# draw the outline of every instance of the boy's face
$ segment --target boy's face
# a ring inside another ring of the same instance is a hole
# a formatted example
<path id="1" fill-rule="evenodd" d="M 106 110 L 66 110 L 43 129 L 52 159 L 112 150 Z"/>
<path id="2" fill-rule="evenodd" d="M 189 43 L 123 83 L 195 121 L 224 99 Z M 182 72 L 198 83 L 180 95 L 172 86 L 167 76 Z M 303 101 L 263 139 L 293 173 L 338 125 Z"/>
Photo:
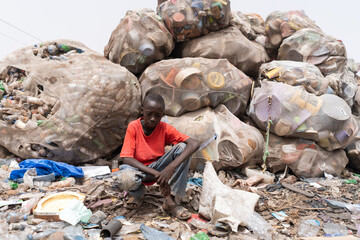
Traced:
<path id="1" fill-rule="evenodd" d="M 145 127 L 148 129 L 155 129 L 157 125 L 160 121 L 163 116 L 164 110 L 164 106 L 160 103 L 153 101 L 146 101 L 143 106 L 143 115 Z"/>

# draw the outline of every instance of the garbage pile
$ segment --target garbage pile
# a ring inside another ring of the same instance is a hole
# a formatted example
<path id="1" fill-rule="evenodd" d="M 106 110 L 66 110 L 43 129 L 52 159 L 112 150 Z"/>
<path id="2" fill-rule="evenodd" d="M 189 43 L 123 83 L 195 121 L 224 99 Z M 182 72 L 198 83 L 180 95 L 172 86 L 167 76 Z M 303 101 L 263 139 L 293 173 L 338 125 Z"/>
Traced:
<path id="1" fill-rule="evenodd" d="M 175 45 L 172 36 L 163 23 L 161 18 L 152 10 L 148 9 L 143 9 L 138 11 L 128 11 L 118 26 L 111 35 L 108 45 L 105 46 L 104 51 L 104 56 L 111 61 L 125 67 L 134 74 L 139 74 L 143 72 L 146 67 L 155 62 L 163 59 L 171 53 Z"/>
<path id="2" fill-rule="evenodd" d="M 230 17 L 230 0 L 210 0 L 202 1 L 196 0 L 194 1 L 182 0 L 180 1 L 167 1 L 159 5 L 157 11 L 158 15 L 162 18 L 166 26 L 173 36 L 176 42 L 180 42 L 201 36 L 213 31 L 217 31 L 229 25 Z"/>
<path id="3" fill-rule="evenodd" d="M 165 104 L 165 114 L 172 116 L 178 116 L 190 111 L 194 111 L 206 106 L 216 107 L 220 104 L 224 104 L 234 115 L 239 116 L 244 113 L 249 99 L 252 81 L 248 76 L 224 59 L 188 58 L 174 59 L 164 60 L 157 63 L 153 64 L 146 69 L 139 79 L 143 98 L 149 93 L 154 93 L 159 94 L 164 98 Z"/>
<path id="4" fill-rule="evenodd" d="M 0 130 L 2 134 L 0 144 L 16 155 L 22 158 L 44 158 L 66 162 L 74 164 L 90 161 L 109 154 L 121 145 L 128 123 L 136 118 L 140 111 L 140 90 L 136 77 L 124 68 L 108 61 L 102 56 L 87 48 L 80 43 L 66 40 L 57 40 L 57 45 L 52 42 L 46 42 L 34 48 L 29 47 L 18 50 L 8 56 L 2 65 L 1 80 L 4 88 L 1 103 L 1 125 Z M 54 46 L 67 46 L 66 50 L 56 50 L 59 56 L 54 54 Z"/>
<path id="5" fill-rule="evenodd" d="M 0 64 L 0 235 L 10 239 L 183 239 L 290 239 L 321 236 L 325 238 L 334 236 L 355 239 L 360 236 L 359 180 L 360 144 L 359 127 L 360 105 L 360 63 L 347 58 L 345 46 L 341 41 L 324 33 L 303 11 L 273 12 L 265 20 L 256 13 L 246 14 L 239 11 L 231 11 L 229 0 L 168 0 L 158 5 L 157 12 L 149 9 L 129 11 L 112 33 L 102 56 L 78 42 L 62 39 L 37 44 L 12 52 Z M 162 211 L 163 200 L 158 184 L 148 186 L 141 209 L 129 210 L 124 207 L 130 193 L 120 190 L 121 180 L 117 171 L 122 161 L 117 157 L 129 122 L 141 116 L 141 102 L 149 92 L 159 94 L 165 99 L 165 116 L 161 119 L 199 142 L 201 147 L 192 156 L 185 197 L 174 200 L 188 208 L 192 215 L 188 221 L 181 221 Z"/>

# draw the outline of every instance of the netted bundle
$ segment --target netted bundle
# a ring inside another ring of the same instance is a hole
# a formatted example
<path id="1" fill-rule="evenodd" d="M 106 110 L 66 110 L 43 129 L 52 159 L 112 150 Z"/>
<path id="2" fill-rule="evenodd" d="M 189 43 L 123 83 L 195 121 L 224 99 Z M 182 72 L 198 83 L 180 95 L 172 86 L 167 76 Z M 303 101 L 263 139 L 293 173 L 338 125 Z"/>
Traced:
<path id="1" fill-rule="evenodd" d="M 308 17 L 303 10 L 298 11 L 289 11 L 285 12 L 277 11 L 270 13 L 266 19 L 265 24 L 265 29 L 270 39 L 271 44 L 278 47 L 284 39 L 292 35 L 297 31 L 305 28 L 309 28 L 313 29 L 318 32 L 321 32 L 321 30 L 315 23 L 315 22 Z"/>
<path id="2" fill-rule="evenodd" d="M 348 162 L 348 159 L 344 150 L 341 149 L 329 152 L 319 147 L 314 141 L 298 138 L 288 138 L 276 136 L 275 134 L 270 134 L 269 141 L 269 150 L 270 154 L 266 161 L 267 165 L 274 173 L 277 171 L 283 171 L 285 166 L 288 165 L 289 167 L 297 177 L 323 177 L 325 172 L 336 176 L 340 176 Z"/>
<path id="3" fill-rule="evenodd" d="M 204 108 L 197 111 L 185 114 L 179 117 L 165 117 L 165 121 L 175 127 L 178 131 L 182 132 L 195 139 L 202 145 L 209 144 L 193 154 L 190 168 L 196 170 L 203 169 L 206 161 L 210 161 L 216 170 L 239 167 L 254 166 L 262 161 L 261 157 L 264 147 L 264 140 L 260 132 L 256 128 L 246 124 L 241 121 L 236 117 L 223 105 L 220 105 L 213 110 L 209 108 Z"/>
<path id="4" fill-rule="evenodd" d="M 178 0 L 176 1 L 167 1 L 158 6 L 157 12 L 163 19 L 168 29 L 173 36 L 176 42 L 180 42 L 207 34 L 212 31 L 217 31 L 228 26 L 230 19 L 230 0 Z"/>
<path id="5" fill-rule="evenodd" d="M 358 171 L 360 171 L 360 134 L 358 134 L 355 139 L 346 149 L 347 155 L 349 159 L 349 166 L 354 169 Z"/>
<path id="6" fill-rule="evenodd" d="M 256 42 L 248 40 L 241 32 L 241 31 L 234 27 L 228 27 L 228 28 L 213 32 L 201 37 L 187 41 L 183 44 L 182 51 L 182 57 L 201 57 L 214 59 L 225 58 L 231 63 L 246 74 L 255 78 L 258 78 L 258 70 L 262 63 L 267 62 L 269 58 L 263 46 Z"/>
<path id="7" fill-rule="evenodd" d="M 265 130 L 268 124 L 270 118 L 272 122 L 270 131 L 279 136 L 293 136 L 312 140 L 316 141 L 319 146 L 329 151 L 337 149 L 344 148 L 352 142 L 358 132 L 358 123 L 352 114 L 350 108 L 343 99 L 335 95 L 327 94 L 316 96 L 307 92 L 302 86 L 291 86 L 286 84 L 275 82 L 263 81 L 261 87 L 255 89 L 254 94 L 249 107 L 249 114 L 251 117 L 261 129 Z"/>
<path id="8" fill-rule="evenodd" d="M 312 63 L 318 67 L 324 76 L 334 73 L 342 73 L 346 66 L 347 60 L 345 47 L 343 43 L 328 35 L 313 29 L 301 29 L 294 34 L 283 41 L 279 49 L 278 56 L 278 60 L 289 60 Z"/>
<path id="9" fill-rule="evenodd" d="M 337 81 L 340 83 L 340 87 L 339 91 L 336 92 L 336 94 L 346 101 L 351 108 L 354 104 L 354 100 L 356 92 L 358 88 L 357 80 L 356 79 L 354 73 L 350 71 L 345 68 L 342 73 L 334 73 L 327 76 L 328 80 L 332 82 Z"/>
<path id="10" fill-rule="evenodd" d="M 245 14 L 239 11 L 231 11 L 230 25 L 235 27 L 239 29 L 249 40 L 255 40 L 260 36 L 264 36 L 266 35 L 264 22 L 263 18 L 259 15 L 255 13 L 249 14 Z"/>
<path id="11" fill-rule="evenodd" d="M 141 93 L 136 77 L 123 67 L 112 63 L 99 54 L 87 48 L 80 43 L 67 40 L 58 40 L 51 42 L 46 42 L 33 48 L 29 47 L 18 50 L 7 56 L 4 63 L 7 67 L 1 72 L 1 79 L 7 87 L 1 103 L 0 113 L 2 120 L 0 119 L 1 145 L 22 158 L 44 158 L 76 164 L 92 160 L 110 153 L 121 145 L 128 123 L 138 117 L 140 111 Z M 58 49 L 56 54 L 45 54 L 46 52 L 53 53 L 54 45 Z M 67 49 L 60 51 L 61 46 Z"/>
<path id="12" fill-rule="evenodd" d="M 208 106 L 215 107 L 223 103 L 234 115 L 239 116 L 244 113 L 250 94 L 252 80 L 241 71 L 224 59 L 186 58 L 178 59 L 164 60 L 153 64 L 146 69 L 139 80 L 141 85 L 143 98 L 149 93 L 156 93 L 162 95 L 165 101 L 165 114 L 172 116 L 179 116 L 184 113 L 197 110 L 202 107 Z"/>
<path id="13" fill-rule="evenodd" d="M 147 9 L 141 9 L 143 10 L 131 11 L 127 11 L 126 15 L 112 33 L 108 43 L 104 49 L 104 56 L 113 62 L 125 67 L 134 74 L 141 74 L 146 67 L 155 62 L 163 59 L 171 53 L 175 45 L 172 36 L 165 26 L 162 20 L 153 10 Z"/>
<path id="14" fill-rule="evenodd" d="M 315 65 L 303 62 L 287 61 L 273 61 L 268 63 L 262 64 L 260 68 L 261 77 L 269 80 L 273 80 L 294 86 L 303 85 L 307 92 L 312 93 L 316 95 L 321 95 L 327 93 L 331 93 L 334 91 L 329 85 L 329 80 L 323 76 L 319 69 Z"/>

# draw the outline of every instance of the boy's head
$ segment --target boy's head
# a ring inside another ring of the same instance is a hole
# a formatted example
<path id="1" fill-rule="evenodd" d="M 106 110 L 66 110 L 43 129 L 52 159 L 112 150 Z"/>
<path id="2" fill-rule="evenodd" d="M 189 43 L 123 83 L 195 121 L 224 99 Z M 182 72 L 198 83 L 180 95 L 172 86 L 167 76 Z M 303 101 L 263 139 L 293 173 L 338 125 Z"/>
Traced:
<path id="1" fill-rule="evenodd" d="M 157 94 L 149 93 L 151 94 L 146 95 L 143 102 L 142 110 L 145 126 L 149 129 L 154 129 L 160 121 L 163 116 L 165 108 L 165 104 L 164 100 L 161 95 Z"/>

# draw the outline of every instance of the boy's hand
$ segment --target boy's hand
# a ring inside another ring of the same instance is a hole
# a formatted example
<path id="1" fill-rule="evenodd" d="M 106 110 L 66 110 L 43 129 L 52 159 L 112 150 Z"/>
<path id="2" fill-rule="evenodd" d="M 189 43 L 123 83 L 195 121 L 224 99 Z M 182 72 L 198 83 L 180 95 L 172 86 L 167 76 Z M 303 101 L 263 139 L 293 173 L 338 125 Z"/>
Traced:
<path id="1" fill-rule="evenodd" d="M 166 185 L 164 184 L 168 184 L 168 183 L 175 171 L 176 170 L 171 167 L 167 166 L 166 168 L 159 173 L 159 175 L 155 176 L 157 179 L 157 183 L 161 186 Z"/>

